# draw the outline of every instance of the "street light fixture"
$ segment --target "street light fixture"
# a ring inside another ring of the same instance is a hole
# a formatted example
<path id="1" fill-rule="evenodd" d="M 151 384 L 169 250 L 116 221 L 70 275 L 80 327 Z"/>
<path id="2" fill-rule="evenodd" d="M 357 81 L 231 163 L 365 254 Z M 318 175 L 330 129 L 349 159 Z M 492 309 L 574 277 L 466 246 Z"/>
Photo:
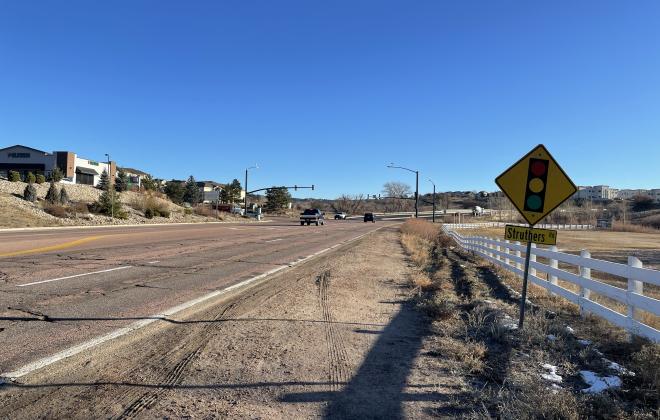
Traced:
<path id="1" fill-rule="evenodd" d="M 394 163 L 389 163 L 391 164 L 386 166 L 389 168 L 393 168 L 402 169 L 416 174 L 416 180 L 415 201 L 415 218 L 419 217 L 418 216 L 418 210 L 419 188 L 419 171 L 399 166 L 395 166 Z"/>
<path id="2" fill-rule="evenodd" d="M 245 214 L 247 217 L 247 199 L 248 193 L 247 195 L 248 189 L 248 171 L 251 169 L 259 169 L 258 164 L 254 164 L 256 165 L 246 168 L 245 173 L 245 182 L 244 189 L 245 187 L 244 207 Z"/>
<path id="3" fill-rule="evenodd" d="M 435 219 L 436 201 L 436 186 L 434 182 L 430 178 L 427 180 L 433 184 L 433 206 L 432 219 L 432 223 L 435 223 Z"/>
<path id="4" fill-rule="evenodd" d="M 109 189 L 111 194 L 111 218 L 114 219 L 114 181 L 111 170 L 111 165 L 110 156 L 107 152 L 105 155 L 107 158 L 107 165 Z"/>

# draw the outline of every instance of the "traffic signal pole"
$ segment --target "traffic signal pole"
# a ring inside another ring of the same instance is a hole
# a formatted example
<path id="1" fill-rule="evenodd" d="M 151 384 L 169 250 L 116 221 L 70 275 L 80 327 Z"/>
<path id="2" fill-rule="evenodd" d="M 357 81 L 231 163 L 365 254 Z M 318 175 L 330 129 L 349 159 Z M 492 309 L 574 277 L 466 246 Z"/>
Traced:
<path id="1" fill-rule="evenodd" d="M 527 243 L 525 262 L 523 281 L 521 302 L 520 307 L 519 323 L 518 325 L 519 329 L 522 329 L 524 321 L 526 301 L 529 270 L 531 251 L 531 247 L 532 243 L 530 239 Z M 529 227 L 531 228 L 534 226 L 530 225 Z"/>

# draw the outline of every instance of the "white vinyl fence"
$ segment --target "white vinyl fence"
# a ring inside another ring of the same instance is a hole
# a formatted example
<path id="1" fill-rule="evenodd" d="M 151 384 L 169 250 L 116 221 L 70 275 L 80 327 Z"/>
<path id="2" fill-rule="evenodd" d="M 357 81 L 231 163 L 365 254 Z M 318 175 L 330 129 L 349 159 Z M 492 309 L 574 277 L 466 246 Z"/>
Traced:
<path id="1" fill-rule="evenodd" d="M 504 227 L 505 225 L 528 226 L 524 224 L 518 223 L 490 222 L 484 222 L 480 223 L 445 223 L 444 225 L 452 229 L 472 229 L 492 227 Z M 589 224 L 536 224 L 534 228 L 565 230 L 589 230 L 594 229 L 594 226 Z"/>
<path id="2" fill-rule="evenodd" d="M 592 313 L 605 319 L 633 334 L 645 337 L 655 342 L 660 342 L 660 331 L 641 321 L 641 311 L 646 311 L 657 317 L 660 313 L 660 300 L 644 295 L 644 283 L 660 287 L 660 271 L 641 267 L 642 263 L 637 257 L 629 256 L 627 265 L 603 260 L 591 259 L 589 251 L 582 251 L 580 256 L 557 251 L 557 246 L 542 248 L 533 245 L 530 257 L 529 282 L 544 288 L 554 295 L 558 295 L 578 305 L 582 314 Z M 463 236 L 452 229 L 451 225 L 444 224 L 442 228 L 444 232 L 452 237 L 459 246 L 480 256 L 522 277 L 527 246 L 518 242 L 473 236 Z M 627 290 L 606 283 L 591 277 L 591 269 L 604 273 L 627 279 Z M 626 306 L 626 314 L 622 314 L 590 299 L 592 291 Z M 558 284 L 558 279 L 579 286 L 579 294 Z M 558 268 L 560 262 L 573 266 L 577 274 Z M 545 258 L 549 263 L 545 264 L 537 261 L 537 257 Z M 540 277 L 538 273 L 544 273 L 547 279 Z"/>

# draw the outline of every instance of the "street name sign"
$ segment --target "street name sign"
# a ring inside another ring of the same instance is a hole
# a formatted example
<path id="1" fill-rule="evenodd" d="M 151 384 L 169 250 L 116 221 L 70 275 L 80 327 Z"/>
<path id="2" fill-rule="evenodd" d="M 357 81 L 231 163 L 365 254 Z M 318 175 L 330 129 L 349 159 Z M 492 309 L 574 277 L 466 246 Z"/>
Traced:
<path id="1" fill-rule="evenodd" d="M 527 222 L 532 226 L 537 223 L 575 193 L 578 189 L 551 155 L 544 145 L 538 145 L 496 178 L 495 182 L 509 199 Z"/>
<path id="2" fill-rule="evenodd" d="M 557 235 L 557 231 L 555 230 L 543 229 L 512 225 L 505 225 L 505 239 L 512 241 L 530 242 L 545 245 L 556 245 Z"/>

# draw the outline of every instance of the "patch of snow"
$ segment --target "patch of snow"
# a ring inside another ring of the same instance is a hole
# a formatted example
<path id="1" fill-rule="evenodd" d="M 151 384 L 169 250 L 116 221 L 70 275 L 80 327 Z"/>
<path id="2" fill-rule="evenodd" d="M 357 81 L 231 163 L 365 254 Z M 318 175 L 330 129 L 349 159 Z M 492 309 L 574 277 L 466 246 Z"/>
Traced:
<path id="1" fill-rule="evenodd" d="M 558 338 L 554 335 L 552 334 L 548 334 L 550 335 L 547 335 L 547 339 L 552 342 L 556 341 L 557 339 Z"/>
<path id="2" fill-rule="evenodd" d="M 494 304 L 494 302 L 493 301 L 488 299 L 484 299 L 483 302 L 487 304 Z"/>
<path id="3" fill-rule="evenodd" d="M 603 359 L 604 363 L 608 363 L 608 368 L 613 370 L 623 375 L 628 376 L 635 376 L 635 373 L 629 370 L 615 362 L 611 361 L 608 359 Z"/>
<path id="4" fill-rule="evenodd" d="M 545 374 L 541 374 L 542 378 L 554 383 L 561 383 L 563 379 L 561 376 L 556 373 L 557 367 L 558 366 L 551 365 L 546 363 L 542 365 L 543 368 L 549 372 Z"/>
<path id="5" fill-rule="evenodd" d="M 550 389 L 552 393 L 556 395 L 560 391 L 564 389 L 556 383 L 554 383 L 547 389 Z"/>
<path id="6" fill-rule="evenodd" d="M 588 346 L 592 344 L 593 343 L 589 340 L 583 339 L 579 339 L 581 340 L 577 340 L 579 344 L 581 344 L 583 346 Z"/>
<path id="7" fill-rule="evenodd" d="M 599 393 L 611 388 L 616 388 L 620 387 L 622 383 L 621 379 L 617 376 L 608 376 L 602 377 L 591 371 L 580 371 L 580 374 L 584 382 L 590 386 L 582 390 L 583 393 L 588 393 L 592 394 Z"/>
<path id="8" fill-rule="evenodd" d="M 568 333 L 573 334 L 575 333 L 575 330 L 569 326 L 566 326 L 565 329 Z"/>

